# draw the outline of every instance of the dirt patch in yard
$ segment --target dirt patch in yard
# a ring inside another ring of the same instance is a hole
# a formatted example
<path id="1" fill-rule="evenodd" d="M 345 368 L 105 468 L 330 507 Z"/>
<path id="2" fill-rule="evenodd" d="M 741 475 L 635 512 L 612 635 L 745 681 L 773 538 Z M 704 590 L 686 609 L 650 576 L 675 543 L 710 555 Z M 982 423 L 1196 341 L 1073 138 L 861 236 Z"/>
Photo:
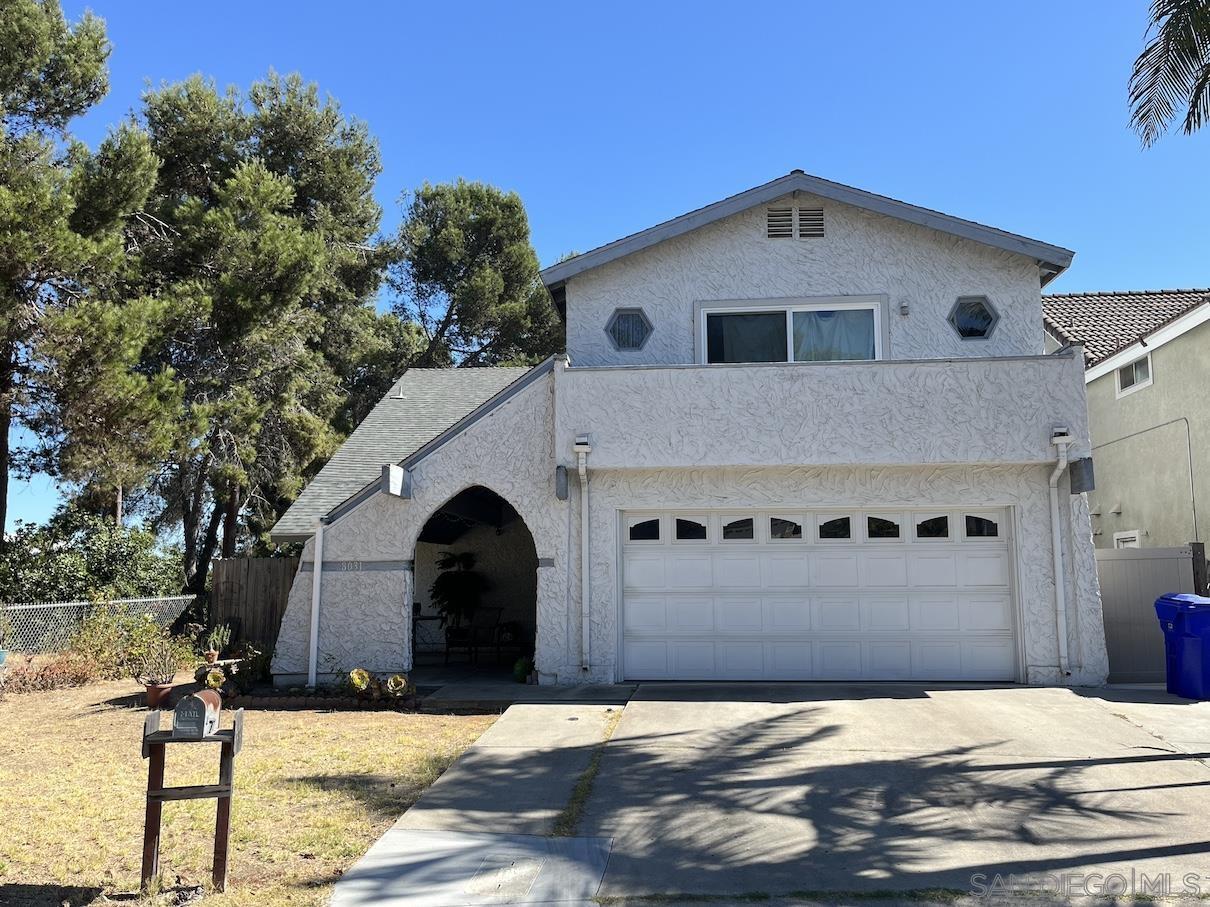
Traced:
<path id="1" fill-rule="evenodd" d="M 216 905 L 319 905 L 327 902 L 332 884 L 496 717 L 492 716 L 260 709 L 245 713 L 245 746 L 237 759 L 228 892 L 207 896 L 204 902 Z M 47 905 L 98 903 L 138 888 L 147 766 L 139 753 L 144 711 L 130 706 L 130 682 L 112 682 L 50 693 L 11 695 L 0 701 L 0 829 L 0 904 Z M 170 887 L 208 883 L 215 805 L 211 799 L 166 804 L 160 857 L 164 883 Z M 166 785 L 215 783 L 219 748 L 211 744 L 168 747 Z M 174 903 L 171 894 L 147 903 Z"/>

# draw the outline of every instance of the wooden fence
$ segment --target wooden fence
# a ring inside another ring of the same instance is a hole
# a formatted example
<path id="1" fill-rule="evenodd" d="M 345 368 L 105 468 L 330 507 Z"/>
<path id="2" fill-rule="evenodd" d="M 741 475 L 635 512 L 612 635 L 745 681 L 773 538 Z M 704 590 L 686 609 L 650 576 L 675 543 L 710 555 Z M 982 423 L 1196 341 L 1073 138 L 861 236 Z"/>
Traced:
<path id="1" fill-rule="evenodd" d="M 216 560 L 212 565 L 210 612 L 212 624 L 228 623 L 232 628 L 232 641 L 247 641 L 256 643 L 269 652 L 275 644 L 290 589 L 299 564 L 299 558 L 233 558 Z"/>
<path id="2" fill-rule="evenodd" d="M 1176 548 L 1145 548 L 1097 549 L 1095 553 L 1099 577 L 1111 682 L 1163 682 L 1165 678 L 1165 658 L 1164 641 L 1154 609 L 1154 602 L 1160 595 L 1171 592 L 1185 592 L 1205 595 L 1207 582 L 1204 546 L 1199 542 Z"/>

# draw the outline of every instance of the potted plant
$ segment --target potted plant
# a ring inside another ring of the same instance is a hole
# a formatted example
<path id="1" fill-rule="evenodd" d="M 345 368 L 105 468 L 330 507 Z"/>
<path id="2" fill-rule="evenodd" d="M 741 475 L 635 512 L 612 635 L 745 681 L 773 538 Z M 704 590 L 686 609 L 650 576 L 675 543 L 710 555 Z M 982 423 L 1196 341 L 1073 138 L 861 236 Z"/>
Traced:
<path id="1" fill-rule="evenodd" d="M 214 626 L 207 638 L 205 656 L 206 662 L 212 664 L 216 662 L 222 652 L 230 642 L 231 632 L 230 626 L 226 624 Z"/>
<path id="2" fill-rule="evenodd" d="M 487 583 L 485 577 L 475 571 L 476 557 L 473 552 L 450 552 L 446 551 L 437 558 L 436 565 L 441 572 L 434 581 L 429 590 L 430 600 L 441 614 L 443 623 L 456 628 L 461 626 L 463 619 L 469 619 L 480 605 Z"/>
<path id="3" fill-rule="evenodd" d="M 150 709 L 161 708 L 166 702 L 172 687 L 173 680 L 180 666 L 178 653 L 167 639 L 149 646 L 136 679 L 146 687 L 146 706 Z"/>

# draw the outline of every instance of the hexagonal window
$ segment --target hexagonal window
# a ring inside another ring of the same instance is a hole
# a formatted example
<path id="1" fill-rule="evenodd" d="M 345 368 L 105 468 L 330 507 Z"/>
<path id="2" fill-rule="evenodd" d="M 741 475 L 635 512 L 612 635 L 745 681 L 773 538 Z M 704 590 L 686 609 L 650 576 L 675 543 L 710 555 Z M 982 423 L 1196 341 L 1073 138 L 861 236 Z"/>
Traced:
<path id="1" fill-rule="evenodd" d="M 606 327 L 606 332 L 618 351 L 634 351 L 641 350 L 653 331 L 653 326 L 641 308 L 618 308 L 613 313 Z"/>
<path id="2" fill-rule="evenodd" d="M 958 297 L 947 319 L 962 339 L 986 339 L 990 337 L 999 319 L 997 311 L 985 296 Z"/>

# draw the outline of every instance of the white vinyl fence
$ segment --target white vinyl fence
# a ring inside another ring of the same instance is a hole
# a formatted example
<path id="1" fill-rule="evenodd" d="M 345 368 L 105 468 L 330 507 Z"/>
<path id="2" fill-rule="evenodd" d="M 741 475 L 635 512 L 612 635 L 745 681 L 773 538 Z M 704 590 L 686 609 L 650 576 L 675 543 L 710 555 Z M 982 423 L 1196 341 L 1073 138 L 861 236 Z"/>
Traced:
<path id="1" fill-rule="evenodd" d="M 1204 545 L 1197 541 L 1181 547 L 1151 548 L 1097 549 L 1095 553 L 1099 578 L 1111 682 L 1164 682 L 1166 672 L 1165 643 L 1154 608 L 1156 598 L 1171 591 L 1207 595 L 1207 570 Z"/>
<path id="2" fill-rule="evenodd" d="M 13 651 L 36 653 L 58 651 L 64 647 L 85 617 L 99 610 L 108 610 L 121 614 L 149 614 L 162 626 L 169 626 L 194 599 L 193 595 L 168 597 L 121 599 L 104 602 L 75 601 L 71 602 L 39 602 L 8 604 L 0 604 L 0 629 L 6 630 L 3 648 Z"/>

